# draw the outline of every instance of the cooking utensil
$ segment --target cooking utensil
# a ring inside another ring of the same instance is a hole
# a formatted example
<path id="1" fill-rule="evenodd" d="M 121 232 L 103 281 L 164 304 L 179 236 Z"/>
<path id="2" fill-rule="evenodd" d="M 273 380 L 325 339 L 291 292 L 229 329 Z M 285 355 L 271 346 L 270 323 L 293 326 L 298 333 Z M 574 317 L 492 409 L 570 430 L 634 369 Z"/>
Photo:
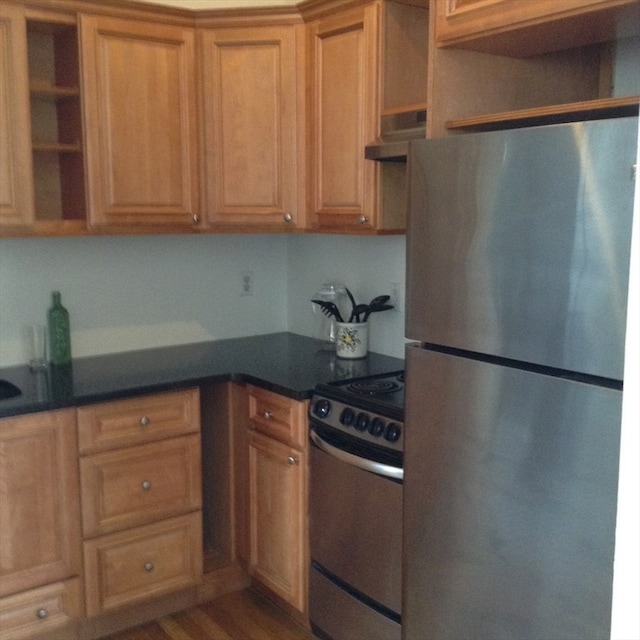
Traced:
<path id="1" fill-rule="evenodd" d="M 321 300 L 314 299 L 311 301 L 321 307 L 322 311 L 325 315 L 329 317 L 333 317 L 339 322 L 343 322 L 343 319 L 339 310 L 337 306 L 333 302 Z"/>
<path id="2" fill-rule="evenodd" d="M 360 316 L 368 311 L 370 305 L 362 304 L 355 304 L 350 315 L 348 322 L 352 322 L 359 323 L 360 321 Z"/>
<path id="3" fill-rule="evenodd" d="M 379 312 L 381 311 L 393 309 L 393 305 L 385 304 L 378 304 L 373 306 L 369 306 L 368 310 L 365 313 L 363 320 L 363 322 L 366 322 L 371 313 Z M 389 298 L 389 296 L 380 296 L 383 297 Z"/>

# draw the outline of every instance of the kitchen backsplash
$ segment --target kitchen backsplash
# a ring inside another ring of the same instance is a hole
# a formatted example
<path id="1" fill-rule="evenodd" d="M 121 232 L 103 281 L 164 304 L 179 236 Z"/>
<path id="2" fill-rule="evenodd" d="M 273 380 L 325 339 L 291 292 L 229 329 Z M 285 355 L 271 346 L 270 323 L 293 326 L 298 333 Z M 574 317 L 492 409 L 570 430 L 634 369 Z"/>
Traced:
<path id="1" fill-rule="evenodd" d="M 71 317 L 72 351 L 75 357 L 284 331 L 312 335 L 313 326 L 310 297 L 324 281 L 341 280 L 362 300 L 388 291 L 390 282 L 398 282 L 404 291 L 405 237 L 376 237 L 253 235 L 222 235 L 218 236 L 163 236 L 21 239 L 0 239 L 0 367 L 27 362 L 21 333 L 27 323 L 45 322 L 52 290 L 61 291 Z M 370 350 L 392 356 L 404 357 L 404 310 L 400 309 L 371 319 Z M 243 295 L 243 273 L 252 273 L 253 295 Z"/>

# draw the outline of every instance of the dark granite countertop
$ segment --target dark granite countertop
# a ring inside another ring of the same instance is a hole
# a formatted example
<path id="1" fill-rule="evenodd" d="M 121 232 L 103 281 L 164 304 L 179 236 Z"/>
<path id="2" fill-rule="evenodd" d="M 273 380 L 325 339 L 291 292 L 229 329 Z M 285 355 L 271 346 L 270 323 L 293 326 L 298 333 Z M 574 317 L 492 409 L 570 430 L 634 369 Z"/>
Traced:
<path id="1" fill-rule="evenodd" d="M 279 333 L 75 359 L 70 367 L 32 373 L 27 365 L 0 369 L 0 378 L 16 385 L 23 392 L 20 396 L 0 401 L 0 417 L 10 416 L 98 402 L 107 400 L 199 385 L 206 382 L 245 381 L 298 400 L 309 398 L 316 384 L 404 369 L 404 360 L 370 352 L 363 360 L 341 360 L 320 341 L 300 335 L 284 332 Z"/>

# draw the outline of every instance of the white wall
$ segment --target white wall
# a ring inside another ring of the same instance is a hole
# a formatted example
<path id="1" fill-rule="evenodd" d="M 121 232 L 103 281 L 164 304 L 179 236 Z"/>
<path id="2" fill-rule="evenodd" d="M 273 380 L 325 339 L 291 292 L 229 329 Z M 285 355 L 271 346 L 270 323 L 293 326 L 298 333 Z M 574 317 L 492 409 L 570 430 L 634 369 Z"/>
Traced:
<path id="1" fill-rule="evenodd" d="M 7 239 L 0 240 L 0 367 L 27 362 L 21 334 L 26 323 L 45 323 L 52 290 L 60 290 L 72 323 L 72 350 L 74 357 L 290 330 L 307 336 L 313 333 L 310 297 L 326 279 L 340 279 L 365 301 L 386 291 L 388 281 L 404 282 L 404 237 L 372 238 L 326 236 L 244 235 Z M 403 312 L 385 312 L 373 317 L 370 349 L 403 358 Z M 254 295 L 241 296 L 241 273 L 253 271 Z"/>
<path id="2" fill-rule="evenodd" d="M 74 357 L 156 346 L 266 333 L 285 330 L 287 321 L 286 296 L 286 238 L 279 236 L 187 236 L 66 238 L 48 239 L 5 239 L 0 242 L 0 367 L 26 361 L 20 332 L 25 323 L 45 321 L 52 290 L 60 290 L 64 304 L 70 312 L 72 329 L 72 350 Z M 241 272 L 250 269 L 254 274 L 254 296 L 241 296 Z"/>
<path id="3" fill-rule="evenodd" d="M 640 385 L 640 181 L 636 179 L 634 207 L 634 220 L 632 236 L 625 361 L 620 463 L 613 593 L 611 636 L 612 640 L 638 640 L 640 636 L 640 616 L 638 605 L 640 598 L 640 440 L 640 399 L 638 392 Z M 639 131 L 637 158 L 637 166 L 640 166 L 640 135 Z"/>

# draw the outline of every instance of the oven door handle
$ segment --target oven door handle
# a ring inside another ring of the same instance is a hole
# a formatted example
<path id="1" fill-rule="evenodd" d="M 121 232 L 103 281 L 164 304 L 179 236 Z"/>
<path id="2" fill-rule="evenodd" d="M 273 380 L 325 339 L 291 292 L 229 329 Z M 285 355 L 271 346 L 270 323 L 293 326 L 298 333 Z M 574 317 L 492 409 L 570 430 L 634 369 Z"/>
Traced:
<path id="1" fill-rule="evenodd" d="M 312 427 L 310 430 L 310 438 L 317 447 L 326 453 L 348 464 L 384 477 L 402 481 L 403 479 L 403 469 L 389 465 L 373 461 L 347 452 L 327 442 L 321 438 Z"/>

